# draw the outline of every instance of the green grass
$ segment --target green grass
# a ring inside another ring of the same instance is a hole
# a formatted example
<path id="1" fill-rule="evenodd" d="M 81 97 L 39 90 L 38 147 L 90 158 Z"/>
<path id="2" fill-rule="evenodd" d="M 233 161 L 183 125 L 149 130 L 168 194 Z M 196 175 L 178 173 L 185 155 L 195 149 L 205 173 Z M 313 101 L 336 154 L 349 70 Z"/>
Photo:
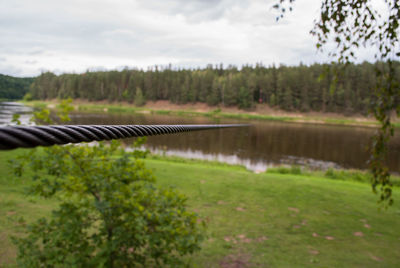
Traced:
<path id="1" fill-rule="evenodd" d="M 216 267 L 223 259 L 237 258 L 250 262 L 253 266 L 292 267 L 308 267 L 314 264 L 319 267 L 359 267 L 376 266 L 395 267 L 400 257 L 400 227 L 397 223 L 400 219 L 400 207 L 397 203 L 387 211 L 379 211 L 376 203 L 377 197 L 372 194 L 369 185 L 353 182 L 331 180 L 321 177 L 310 177 L 302 175 L 272 174 L 253 174 L 244 170 L 233 170 L 228 167 L 214 166 L 193 163 L 191 164 L 150 160 L 148 164 L 155 172 L 162 185 L 174 185 L 190 197 L 190 205 L 209 220 L 209 240 L 204 246 L 203 251 L 195 256 L 193 261 L 203 267 L 207 266 Z M 355 236 L 354 232 L 362 232 L 363 237 Z M 327 240 L 325 236 L 332 236 L 335 240 Z M 395 200 L 400 198 L 396 188 Z M 314 232 L 319 237 L 313 237 Z M 244 234 L 246 239 L 240 239 Z M 265 236 L 269 240 L 262 240 Z"/>
<path id="2" fill-rule="evenodd" d="M 360 126 L 377 127 L 379 126 L 378 122 L 372 119 L 365 121 L 358 121 L 352 118 L 332 118 L 321 115 L 320 117 L 312 116 L 295 117 L 274 115 L 252 114 L 245 111 L 238 113 L 231 113 L 223 112 L 219 109 L 212 111 L 204 112 L 200 112 L 189 110 L 173 110 L 153 109 L 142 107 L 136 107 L 132 105 L 120 104 L 112 104 L 80 103 L 78 106 L 78 111 L 85 112 L 97 112 L 120 113 L 141 113 L 145 112 L 147 113 L 167 115 L 188 116 L 188 117 L 201 116 L 216 118 L 225 118 L 249 120 L 262 120 L 271 121 L 294 122 L 319 124 L 338 125 Z M 46 101 L 21 101 L 21 103 L 38 108 L 43 108 L 50 104 L 54 104 L 54 102 Z M 400 128 L 400 122 L 394 122 L 393 124 L 395 128 Z"/>
<path id="3" fill-rule="evenodd" d="M 360 182 L 370 184 L 372 180 L 372 176 L 369 172 L 365 171 L 357 170 L 342 170 L 344 169 L 339 170 L 330 168 L 326 171 L 316 170 L 310 170 L 306 168 L 303 168 L 299 166 L 289 166 L 291 167 L 283 166 L 268 168 L 267 173 L 283 174 L 300 175 L 316 177 L 323 177 L 329 179 L 347 181 Z M 400 186 L 400 177 L 392 175 L 391 178 L 391 183 L 395 186 Z"/>
<path id="4" fill-rule="evenodd" d="M 165 186 L 173 186 L 187 195 L 190 209 L 195 211 L 208 222 L 207 238 L 201 251 L 188 259 L 194 265 L 201 267 L 239 267 L 232 264 L 246 264 L 251 267 L 398 267 L 400 256 L 400 196 L 398 186 L 394 190 L 395 204 L 387 210 L 379 210 L 376 202 L 378 197 L 372 194 L 369 184 L 339 179 L 342 174 L 328 180 L 325 174 L 307 174 L 295 168 L 288 168 L 289 172 L 271 171 L 271 173 L 254 174 L 240 167 L 189 160 L 184 162 L 176 158 L 152 157 L 146 160 L 147 167 L 151 168 L 158 179 L 158 184 Z M 15 250 L 9 239 L 9 235 L 21 235 L 25 222 L 30 222 L 43 215 L 49 215 L 49 210 L 56 206 L 56 202 L 26 196 L 24 190 L 29 183 L 27 178 L 13 179 L 6 160 L 18 155 L 23 150 L 0 152 L 0 266 L 12 266 L 14 262 Z M 21 220 L 22 215 L 26 220 Z"/>
<path id="5" fill-rule="evenodd" d="M 27 189 L 30 183 L 29 176 L 29 172 L 24 176 L 20 178 L 16 178 L 13 174 L 11 166 L 7 161 L 22 153 L 20 152 L 24 150 L 16 150 L 12 151 L 1 151 L 0 154 L 0 267 L 7 266 L 15 266 L 15 260 L 16 252 L 10 238 L 11 235 L 18 236 L 23 235 L 25 228 L 27 222 L 31 222 L 43 216 L 49 215 L 51 210 L 55 207 L 56 202 L 52 200 L 46 200 L 33 196 L 27 194 Z"/>

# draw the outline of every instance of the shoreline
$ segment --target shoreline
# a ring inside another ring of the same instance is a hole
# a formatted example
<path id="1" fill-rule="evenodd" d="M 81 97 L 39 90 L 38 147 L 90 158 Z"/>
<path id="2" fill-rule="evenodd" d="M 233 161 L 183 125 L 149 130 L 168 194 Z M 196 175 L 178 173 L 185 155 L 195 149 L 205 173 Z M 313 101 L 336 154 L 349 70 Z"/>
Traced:
<path id="1" fill-rule="evenodd" d="M 248 169 L 246 166 L 239 164 L 233 164 L 211 160 L 198 159 L 192 158 L 187 158 L 171 155 L 163 155 L 151 153 L 146 157 L 147 160 L 177 163 L 184 165 L 203 165 L 215 167 L 226 168 L 235 171 L 242 171 L 251 173 L 256 175 L 263 174 L 271 174 L 288 175 L 310 177 L 316 177 L 330 180 L 343 181 L 348 181 L 370 185 L 370 174 L 368 170 L 357 169 L 353 168 L 342 168 L 338 169 L 334 168 L 320 169 L 313 169 L 308 166 L 282 164 L 270 167 L 263 171 L 256 172 Z M 394 187 L 400 187 L 400 179 L 399 174 L 391 174 L 391 181 Z"/>
<path id="2" fill-rule="evenodd" d="M 148 102 L 144 107 L 137 107 L 132 104 L 121 102 L 108 103 L 103 101 L 96 102 L 92 102 L 80 100 L 73 100 L 72 104 L 75 111 L 84 112 L 129 113 L 156 114 L 183 116 L 201 116 L 215 118 L 224 118 L 248 120 L 275 121 L 295 123 L 317 124 L 321 125 L 352 126 L 370 127 L 379 128 L 379 123 L 372 118 L 363 116 L 345 116 L 340 114 L 311 112 L 309 113 L 297 113 L 275 110 L 265 105 L 258 105 L 254 111 L 245 111 L 229 107 L 210 107 L 203 103 L 199 103 L 191 105 L 187 104 L 182 105 L 174 104 L 164 101 Z M 42 100 L 40 101 L 19 101 L 19 102 L 31 107 L 55 109 L 60 100 Z M 400 121 L 397 117 L 393 124 L 395 128 L 400 128 Z"/>

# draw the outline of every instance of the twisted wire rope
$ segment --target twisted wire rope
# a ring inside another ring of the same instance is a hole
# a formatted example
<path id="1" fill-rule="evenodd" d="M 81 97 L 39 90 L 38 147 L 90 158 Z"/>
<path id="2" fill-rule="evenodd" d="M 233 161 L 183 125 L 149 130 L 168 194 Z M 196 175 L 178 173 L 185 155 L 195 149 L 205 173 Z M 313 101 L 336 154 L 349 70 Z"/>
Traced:
<path id="1" fill-rule="evenodd" d="M 245 124 L 223 124 L 219 125 L 57 125 L 35 126 L 0 126 L 0 150 L 9 150 L 19 148 L 32 148 L 38 146 L 45 146 L 60 145 L 64 144 L 118 139 L 158 135 L 169 134 L 192 131 L 238 127 L 249 126 Z"/>

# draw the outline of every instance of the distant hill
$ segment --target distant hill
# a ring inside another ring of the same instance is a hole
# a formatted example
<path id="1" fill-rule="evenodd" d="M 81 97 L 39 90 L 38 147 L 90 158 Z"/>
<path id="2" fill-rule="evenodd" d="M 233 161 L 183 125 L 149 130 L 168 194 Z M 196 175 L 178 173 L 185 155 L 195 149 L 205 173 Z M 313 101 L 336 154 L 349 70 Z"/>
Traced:
<path id="1" fill-rule="evenodd" d="M 30 86 L 34 80 L 34 78 L 19 78 L 0 74 L 0 99 L 22 99 L 24 95 L 28 92 Z"/>

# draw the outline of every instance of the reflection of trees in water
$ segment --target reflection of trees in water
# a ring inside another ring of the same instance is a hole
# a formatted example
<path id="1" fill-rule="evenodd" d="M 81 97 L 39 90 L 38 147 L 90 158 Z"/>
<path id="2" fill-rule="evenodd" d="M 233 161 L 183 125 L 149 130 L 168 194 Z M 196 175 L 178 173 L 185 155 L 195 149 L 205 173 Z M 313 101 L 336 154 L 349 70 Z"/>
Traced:
<path id="1" fill-rule="evenodd" d="M 13 114 L 19 114 L 20 116 L 19 120 L 24 124 L 28 124 L 30 119 L 31 118 L 33 109 L 31 108 L 18 103 L 12 102 L 0 102 L 0 125 L 5 125 L 10 123 L 13 117 Z"/>
<path id="2" fill-rule="evenodd" d="M 178 150 L 197 150 L 207 154 L 215 154 L 236 155 L 241 158 L 250 159 L 254 161 L 260 161 L 280 163 L 282 159 L 292 156 L 333 162 L 345 167 L 365 168 L 368 155 L 365 149 L 374 130 L 367 128 L 314 125 L 308 125 L 293 123 L 272 122 L 264 121 L 252 121 L 253 126 L 247 128 L 225 129 L 157 136 L 148 138 L 148 145 L 153 148 L 164 148 Z M 138 114 L 132 115 L 123 115 L 111 114 L 103 115 L 79 114 L 83 116 L 73 117 L 73 123 L 88 124 L 193 124 L 215 123 L 211 118 L 197 118 Z M 390 162 L 388 166 L 395 171 L 400 172 L 400 137 L 398 134 L 391 144 Z M 237 121 L 224 119 L 222 123 L 232 123 Z"/>

